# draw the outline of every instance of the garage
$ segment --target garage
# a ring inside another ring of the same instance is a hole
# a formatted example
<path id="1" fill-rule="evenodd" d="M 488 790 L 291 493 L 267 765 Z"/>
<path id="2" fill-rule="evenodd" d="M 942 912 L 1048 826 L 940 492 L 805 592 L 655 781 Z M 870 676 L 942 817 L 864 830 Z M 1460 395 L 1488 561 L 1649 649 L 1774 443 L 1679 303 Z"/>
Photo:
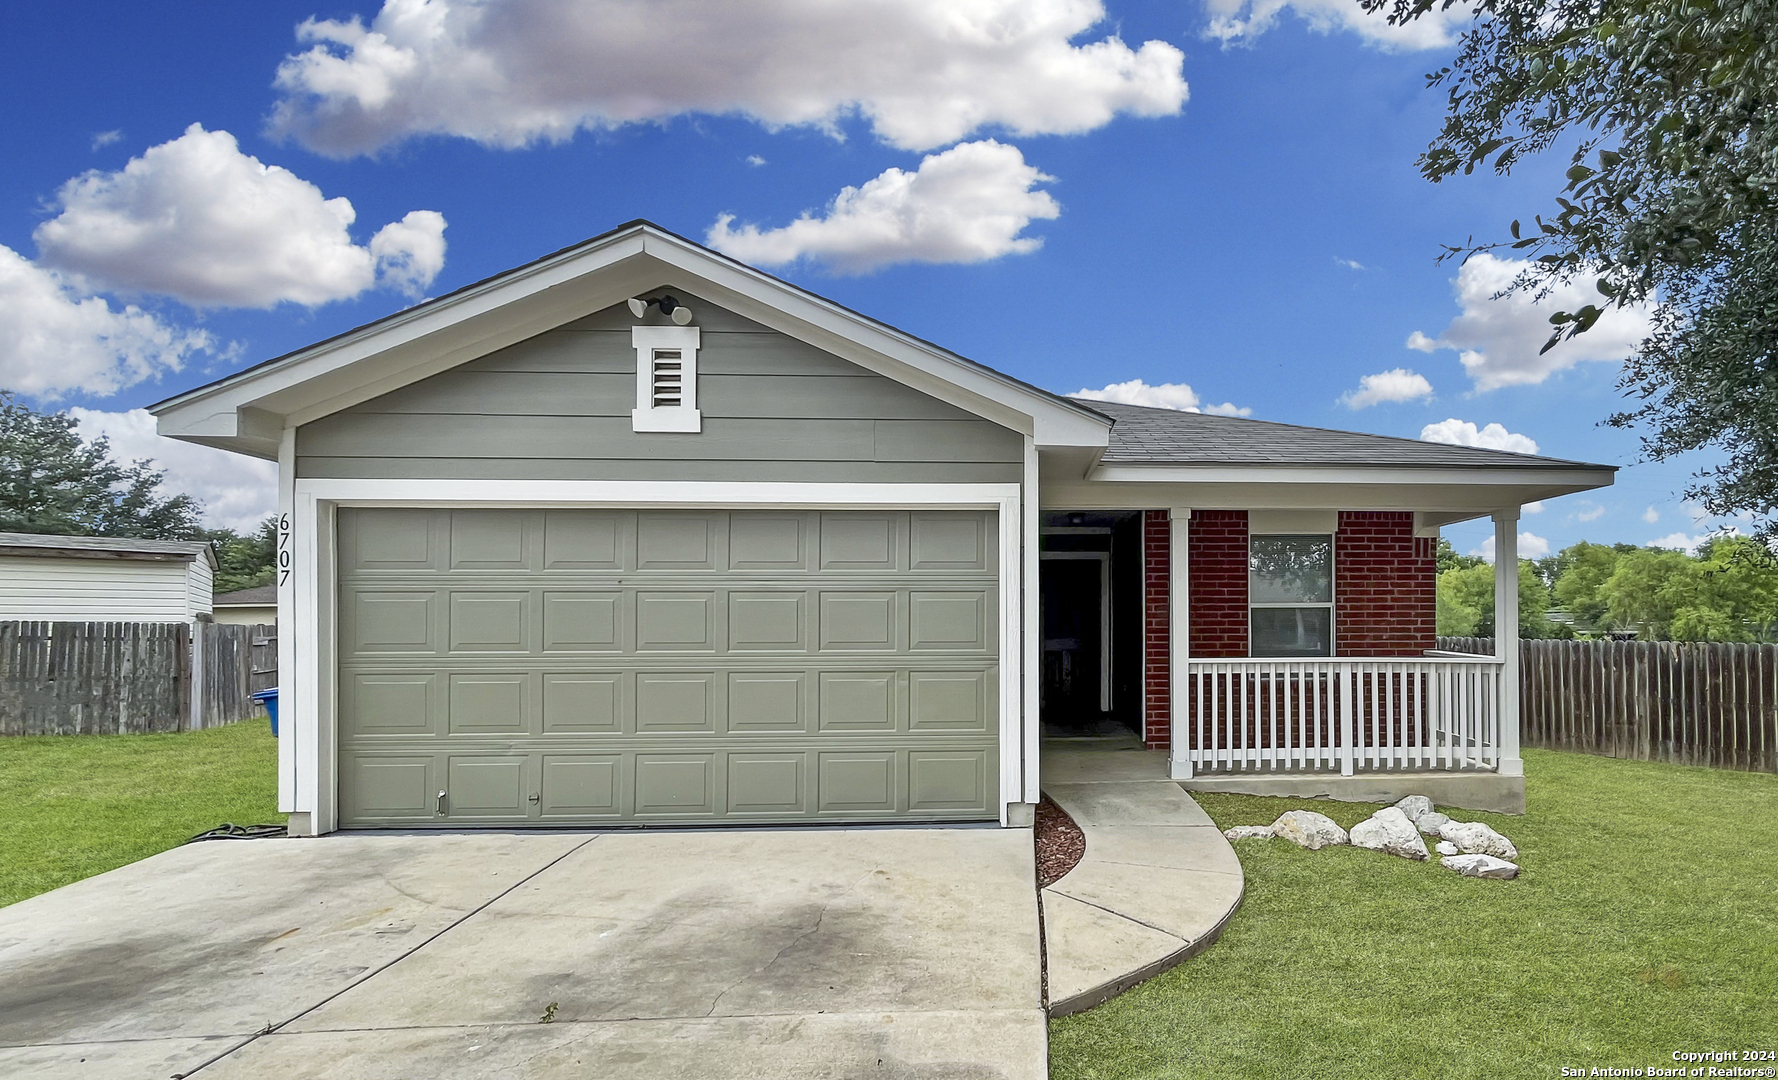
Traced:
<path id="1" fill-rule="evenodd" d="M 999 551 L 994 510 L 438 508 L 343 506 L 336 515 L 338 822 L 345 828 L 993 820 L 999 815 Z"/>

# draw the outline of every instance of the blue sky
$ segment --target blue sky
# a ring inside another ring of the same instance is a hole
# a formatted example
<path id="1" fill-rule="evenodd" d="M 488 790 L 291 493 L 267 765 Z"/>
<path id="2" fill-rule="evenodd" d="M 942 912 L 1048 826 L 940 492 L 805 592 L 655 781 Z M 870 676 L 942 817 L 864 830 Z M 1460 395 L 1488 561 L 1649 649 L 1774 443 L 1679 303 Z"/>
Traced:
<path id="1" fill-rule="evenodd" d="M 1522 520 L 1528 552 L 1585 539 L 1645 543 L 1707 532 L 1677 495 L 1696 463 L 1637 465 L 1635 437 L 1597 425 L 1617 405 L 1615 361 L 1640 325 L 1630 312 L 1578 349 L 1538 357 L 1548 308 L 1490 299 L 1510 265 L 1434 263 L 1440 244 L 1503 236 L 1508 221 L 1546 209 L 1565 161 L 1537 161 L 1509 180 L 1484 175 L 1430 186 L 1412 165 L 1439 122 L 1442 97 L 1422 77 L 1449 57 L 1454 24 L 1427 24 L 1404 36 L 1339 0 L 1175 3 L 1081 0 L 761 1 L 748 5 L 592 0 L 554 5 L 547 27 L 514 0 L 370 0 L 358 4 L 262 1 L 247 6 L 64 4 L 8 9 L 0 42 L 7 109 L 0 121 L 0 383 L 39 405 L 69 408 L 128 455 L 153 455 L 223 523 L 245 525 L 271 505 L 263 466 L 155 439 L 140 406 L 641 217 L 726 250 L 849 306 L 1056 392 L 1099 391 L 1146 402 L 1242 410 L 1256 418 L 1500 446 L 1625 466 L 1613 490 L 1553 502 Z M 1487 525 L 1446 530 L 1462 551 L 1479 546 Z"/>

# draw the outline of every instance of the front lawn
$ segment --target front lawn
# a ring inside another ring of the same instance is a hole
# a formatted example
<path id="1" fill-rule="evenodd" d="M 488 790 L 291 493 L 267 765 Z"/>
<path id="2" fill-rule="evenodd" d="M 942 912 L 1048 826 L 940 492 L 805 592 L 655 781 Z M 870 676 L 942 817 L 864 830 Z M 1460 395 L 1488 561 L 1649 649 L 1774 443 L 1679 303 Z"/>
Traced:
<path id="1" fill-rule="evenodd" d="M 1052 1075 L 1059 1080 L 1150 1077 L 1559 1078 L 1563 1067 L 1671 1067 L 1673 1050 L 1778 1050 L 1778 776 L 1615 760 L 1578 754 L 1527 750 L 1529 812 L 1522 817 L 1451 811 L 1460 820 L 1483 820 L 1516 841 L 1523 871 L 1512 883 L 1465 879 L 1440 867 L 1347 847 L 1310 852 L 1278 839 L 1235 842 L 1246 876 L 1246 899 L 1220 940 L 1199 956 L 1098 1008 L 1051 1024 Z M 1316 809 L 1349 828 L 1377 808 L 1369 805 L 1238 796 L 1197 795 L 1217 825 L 1268 824 L 1287 809 Z"/>
<path id="2" fill-rule="evenodd" d="M 276 810 L 276 743 L 264 718 L 198 732 L 150 735 L 17 737 L 0 739 L 0 907 L 168 849 L 221 823 L 252 824 L 282 821 Z"/>

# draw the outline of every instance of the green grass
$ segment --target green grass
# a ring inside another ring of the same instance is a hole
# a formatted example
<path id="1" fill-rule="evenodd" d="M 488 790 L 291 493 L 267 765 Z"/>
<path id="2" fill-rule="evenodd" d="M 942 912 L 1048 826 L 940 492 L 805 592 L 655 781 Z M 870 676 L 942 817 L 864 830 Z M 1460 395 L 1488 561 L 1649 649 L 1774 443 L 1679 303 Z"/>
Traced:
<path id="1" fill-rule="evenodd" d="M 1559 1077 L 1563 1067 L 1672 1065 L 1671 1051 L 1778 1049 L 1778 776 L 1623 761 L 1551 751 L 1526 751 L 1529 812 L 1521 817 L 1453 811 L 1460 820 L 1483 820 L 1514 839 L 1521 852 L 1522 875 L 1512 883 L 1466 879 L 1440 867 L 1347 847 L 1310 852 L 1276 839 L 1235 842 L 1246 876 L 1246 899 L 1219 941 L 1197 957 L 1096 1009 L 1051 1023 L 1052 1076 L 1059 1080 L 1169 1077 L 1458 1078 Z M 1219 826 L 1269 823 L 1287 809 L 1314 808 L 1349 828 L 1376 809 L 1371 805 L 1199 794 L 1200 802 Z"/>
<path id="2" fill-rule="evenodd" d="M 276 744 L 263 718 L 199 732 L 153 735 L 24 737 L 0 739 L 0 907 L 163 851 L 224 822 L 251 824 L 281 821 L 276 811 Z"/>

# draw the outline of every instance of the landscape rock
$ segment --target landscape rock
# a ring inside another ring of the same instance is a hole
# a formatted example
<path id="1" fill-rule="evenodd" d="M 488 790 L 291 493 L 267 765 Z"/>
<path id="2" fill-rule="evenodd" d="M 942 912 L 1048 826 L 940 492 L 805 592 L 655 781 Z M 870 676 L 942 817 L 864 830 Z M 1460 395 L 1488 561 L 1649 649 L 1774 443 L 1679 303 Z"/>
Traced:
<path id="1" fill-rule="evenodd" d="M 1283 813 L 1271 826 L 1274 835 L 1311 850 L 1348 843 L 1348 836 L 1345 830 L 1330 818 L 1316 812 L 1296 810 Z"/>
<path id="2" fill-rule="evenodd" d="M 1261 826 L 1247 825 L 1245 826 L 1237 826 L 1224 831 L 1226 839 L 1233 840 L 1251 838 L 1272 838 L 1276 835 L 1272 826 Z"/>
<path id="3" fill-rule="evenodd" d="M 1425 861 L 1429 856 L 1424 842 L 1405 812 L 1397 806 L 1382 808 L 1371 817 L 1353 827 L 1348 837 L 1352 845 L 1418 861 Z"/>
<path id="4" fill-rule="evenodd" d="M 1441 859 L 1441 865 L 1453 870 L 1464 876 L 1482 878 L 1509 880 L 1514 879 L 1519 871 L 1519 866 L 1512 862 L 1481 853 L 1470 853 L 1447 856 Z"/>
<path id="5" fill-rule="evenodd" d="M 1430 811 L 1415 818 L 1414 821 L 1417 828 L 1422 834 L 1438 837 L 1442 826 L 1451 820 L 1447 815 L 1434 811 Z"/>
<path id="6" fill-rule="evenodd" d="M 1434 811 L 1434 805 L 1430 798 L 1423 795 L 1410 795 L 1398 801 L 1395 805 L 1411 822 L 1416 821 L 1421 815 L 1430 813 Z"/>
<path id="7" fill-rule="evenodd" d="M 1453 843 L 1449 841 L 1441 840 L 1436 844 L 1435 850 L 1442 856 L 1452 856 L 1460 854 L 1459 848 Z"/>
<path id="8" fill-rule="evenodd" d="M 1455 843 L 1462 854 L 1483 854 L 1509 860 L 1518 858 L 1518 851 L 1509 839 L 1485 824 L 1477 822 L 1468 823 L 1451 821 L 1442 825 L 1438 834 L 1443 839 Z"/>

